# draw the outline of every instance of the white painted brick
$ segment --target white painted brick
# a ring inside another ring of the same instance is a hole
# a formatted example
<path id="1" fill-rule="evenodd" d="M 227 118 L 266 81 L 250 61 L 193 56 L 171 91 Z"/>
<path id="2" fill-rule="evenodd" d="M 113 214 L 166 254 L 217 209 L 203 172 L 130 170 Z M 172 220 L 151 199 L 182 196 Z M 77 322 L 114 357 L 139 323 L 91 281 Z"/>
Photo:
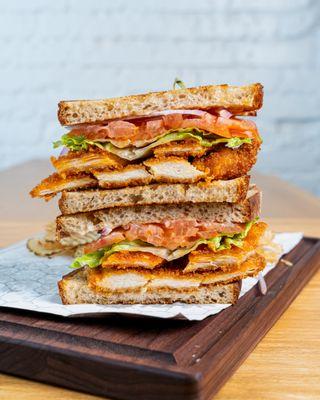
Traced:
<path id="1" fill-rule="evenodd" d="M 8 14 L 10 13 L 30 15 L 30 14 L 41 13 L 45 12 L 46 13 L 53 13 L 58 12 L 65 11 L 68 4 L 68 0 L 56 0 L 51 2 L 47 2 L 43 0 L 30 0 L 26 1 L 16 0 L 11 0 L 9 1 L 2 1 L 1 8 L 2 13 Z M 79 0 L 79 5 L 81 2 Z"/>
<path id="2" fill-rule="evenodd" d="M 218 13 L 214 13 L 205 15 L 200 15 L 196 16 L 197 24 L 198 27 L 195 35 L 202 37 L 209 37 L 215 40 L 223 39 L 224 40 L 239 40 L 250 39 L 256 42 L 257 40 L 273 38 L 279 29 L 280 21 L 280 16 L 267 14 L 256 15 L 245 12 L 230 12 L 222 15 Z M 235 44 L 239 47 L 239 42 Z"/>
<path id="3" fill-rule="evenodd" d="M 195 67 L 207 66 L 220 67 L 234 66 L 259 67 L 263 66 L 284 68 L 289 67 L 300 67 L 311 63 L 313 56 L 312 44 L 307 39 L 303 39 L 288 43 L 277 41 L 257 46 L 256 44 L 243 42 L 240 47 L 232 42 L 198 42 L 190 52 L 190 43 L 181 41 L 162 41 L 155 43 L 151 41 L 137 41 L 133 42 L 129 39 L 123 40 L 104 38 L 97 39 L 86 38 L 80 41 L 66 42 L 63 53 L 61 53 L 61 42 L 63 38 L 48 37 L 42 42 L 31 40 L 23 46 L 18 45 L 20 56 L 18 60 L 10 58 L 8 54 L 5 54 L 9 64 L 20 66 L 44 66 L 48 64 L 65 67 L 69 62 L 77 63 L 77 67 L 83 65 L 92 66 L 101 64 L 101 54 L 104 54 L 103 65 L 114 66 L 126 65 L 129 60 L 131 66 L 153 66 L 155 63 L 162 66 L 182 66 L 187 65 Z M 295 50 L 299 47 L 299 53 Z"/>
<path id="4" fill-rule="evenodd" d="M 319 118 L 319 110 L 320 98 L 319 94 L 315 93 L 312 95 L 294 92 L 290 93 L 282 94 L 283 93 L 266 95 L 264 103 L 264 113 L 267 115 L 272 115 L 273 118 L 278 119 L 294 120 L 315 118 Z"/>
<path id="5" fill-rule="evenodd" d="M 319 162 L 320 98 L 318 88 L 320 84 L 320 30 L 318 25 L 320 2 L 303 0 L 197 0 L 164 0 L 160 1 L 140 0 L 116 0 L 112 1 L 90 0 L 57 0 L 50 2 L 42 0 L 12 0 L 0 2 L 0 74 L 1 78 L 0 137 L 0 169 L 36 157 L 52 155 L 51 143 L 63 132 L 56 119 L 57 104 L 60 99 L 101 98 L 171 88 L 174 77 L 179 76 L 189 85 L 216 83 L 242 84 L 259 81 L 265 85 L 265 105 L 256 120 L 264 140 L 257 167 L 260 171 L 278 174 L 319 194 L 319 189 L 315 182 L 320 180 Z"/>
<path id="6" fill-rule="evenodd" d="M 310 4 L 310 0 L 293 0 L 295 1 L 289 0 L 231 0 L 232 8 L 235 10 L 240 10 L 257 11 L 255 10 L 268 12 L 273 11 L 289 11 L 303 8 L 304 7 L 308 7 Z"/>
<path id="7" fill-rule="evenodd" d="M 281 38 L 290 38 L 292 39 L 301 37 L 303 35 L 309 34 L 319 24 L 320 10 L 319 3 L 316 1 L 311 3 L 309 7 L 289 13 L 283 14 L 278 14 L 279 22 L 277 26 L 277 35 Z"/>
<path id="8" fill-rule="evenodd" d="M 278 93 L 289 95 L 305 95 L 314 96 L 315 88 L 320 86 L 320 68 L 313 65 L 309 68 L 293 69 L 287 69 L 284 71 L 282 71 L 281 78 L 279 85 L 277 89 Z"/>
<path id="9" fill-rule="evenodd" d="M 314 46 L 313 63 L 318 67 L 320 67 L 320 30 L 318 27 L 318 29 L 314 34 L 313 41 L 314 39 Z"/>
<path id="10" fill-rule="evenodd" d="M 196 0 L 198 1 L 190 0 L 163 0 L 159 1 L 141 0 L 136 1 L 127 1 L 126 6 L 130 9 L 142 9 L 148 11 L 152 11 L 156 13 L 171 12 L 184 13 L 193 12 L 206 12 L 210 10 L 214 10 L 218 11 L 225 10 L 227 11 L 229 7 L 229 0 Z"/>

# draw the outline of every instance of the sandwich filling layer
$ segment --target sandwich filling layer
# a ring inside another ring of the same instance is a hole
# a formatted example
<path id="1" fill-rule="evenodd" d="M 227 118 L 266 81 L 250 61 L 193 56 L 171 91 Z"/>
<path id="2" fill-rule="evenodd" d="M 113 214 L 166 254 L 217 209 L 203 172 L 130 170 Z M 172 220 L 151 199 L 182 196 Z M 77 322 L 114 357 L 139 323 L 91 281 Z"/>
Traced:
<path id="1" fill-rule="evenodd" d="M 72 272 L 62 278 L 59 282 L 59 291 L 63 304 L 79 304 L 83 303 L 106 304 L 167 304 L 176 302 L 209 304 L 214 303 L 233 304 L 237 301 L 240 291 L 241 285 L 241 281 L 236 281 L 229 284 L 207 284 L 192 288 L 190 287 L 186 290 L 181 290 L 167 288 L 160 290 L 157 288 L 145 290 L 142 288 L 137 290 L 97 291 L 89 288 L 87 279 L 88 273 L 87 269 L 83 268 Z"/>
<path id="2" fill-rule="evenodd" d="M 31 191 L 32 196 L 49 198 L 60 191 L 89 187 L 114 188 L 130 186 L 145 185 L 154 182 L 160 183 L 175 182 L 191 183 L 206 180 L 232 179 L 247 173 L 255 163 L 261 141 L 255 124 L 251 121 L 235 118 L 228 112 L 223 110 L 215 114 L 199 110 L 182 113 L 177 112 L 153 117 L 137 118 L 133 120 L 115 120 L 102 125 L 85 125 L 74 128 L 60 140 L 54 143 L 54 147 L 63 146 L 63 150 L 58 158 L 50 157 L 57 173 L 44 180 Z M 80 174 L 86 174 L 85 178 L 88 183 L 77 184 Z"/>
<path id="3" fill-rule="evenodd" d="M 149 117 L 137 118 L 130 121 L 122 120 L 112 121 L 104 125 L 87 125 L 74 128 L 59 141 L 54 144 L 57 147 L 62 145 L 73 150 L 85 150 L 90 146 L 96 146 L 102 148 L 106 146 L 110 152 L 114 148 L 122 149 L 131 146 L 138 148 L 142 148 L 151 143 L 161 141 L 161 143 L 189 139 L 190 137 L 200 142 L 201 145 L 211 147 L 213 139 L 211 135 L 217 136 L 223 141 L 233 147 L 241 144 L 241 139 L 250 142 L 250 139 L 259 139 L 257 128 L 253 122 L 232 117 L 232 115 L 226 111 L 220 113 L 220 115 L 215 115 L 205 111 L 199 110 L 190 110 L 190 115 L 181 114 L 177 109 L 174 113 L 167 115 L 162 115 L 154 117 Z M 165 137 L 170 134 L 172 137 Z M 195 111 L 199 115 L 194 115 Z M 228 142 L 231 138 L 232 142 Z"/>
<path id="4" fill-rule="evenodd" d="M 78 268 L 85 266 L 93 268 L 98 267 L 124 269 L 139 268 L 152 269 L 157 268 L 165 263 L 185 257 L 181 265 L 184 272 L 200 270 L 213 270 L 220 268 L 226 270 L 240 264 L 259 250 L 259 244 L 266 231 L 267 227 L 265 223 L 252 221 L 243 226 L 235 224 L 228 226 L 223 224 L 205 223 L 184 224 L 182 220 L 179 224 L 171 221 L 166 225 L 146 224 L 142 226 L 138 224 L 128 226 L 127 230 L 123 228 L 118 229 L 103 238 L 82 247 L 82 255 L 74 260 L 71 267 Z M 130 235 L 123 240 L 122 235 Z M 144 242 L 139 235 L 144 235 Z"/>
<path id="5" fill-rule="evenodd" d="M 184 273 L 178 265 L 163 267 L 150 271 L 143 269 L 134 268 L 130 270 L 122 270 L 111 268 L 99 268 L 88 271 L 88 284 L 89 288 L 97 292 L 104 293 L 140 291 L 145 292 L 156 290 L 158 291 L 165 290 L 187 291 L 190 289 L 197 289 L 204 285 L 208 285 L 234 282 L 249 276 L 254 276 L 265 267 L 265 259 L 261 256 L 257 254 L 250 257 L 245 261 L 239 265 L 237 265 L 228 271 L 219 270 L 196 273 Z"/>

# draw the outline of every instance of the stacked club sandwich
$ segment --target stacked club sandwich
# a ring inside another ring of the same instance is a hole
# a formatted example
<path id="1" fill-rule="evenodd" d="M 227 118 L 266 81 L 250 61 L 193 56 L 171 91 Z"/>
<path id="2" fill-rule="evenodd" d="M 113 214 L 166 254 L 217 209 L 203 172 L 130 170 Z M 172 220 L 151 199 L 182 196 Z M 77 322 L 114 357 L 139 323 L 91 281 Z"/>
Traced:
<path id="1" fill-rule="evenodd" d="M 58 119 L 70 131 L 53 145 L 63 147 L 60 157 L 51 159 L 56 171 L 32 190 L 31 195 L 48 199 L 62 191 L 59 203 L 61 214 L 56 220 L 56 240 L 62 248 L 76 248 L 75 258 L 71 266 L 76 269 L 59 281 L 60 296 L 64 304 L 91 303 L 109 304 L 120 303 L 171 303 L 177 301 L 189 303 L 235 303 L 238 299 L 242 278 L 256 276 L 266 265 L 263 250 L 271 238 L 265 223 L 257 221 L 260 208 L 260 191 L 249 183 L 248 173 L 256 161 L 261 142 L 255 123 L 242 116 L 254 115 L 262 105 L 263 91 L 260 83 L 246 86 L 232 86 L 224 85 L 189 88 L 95 101 L 64 101 L 59 104 Z"/>

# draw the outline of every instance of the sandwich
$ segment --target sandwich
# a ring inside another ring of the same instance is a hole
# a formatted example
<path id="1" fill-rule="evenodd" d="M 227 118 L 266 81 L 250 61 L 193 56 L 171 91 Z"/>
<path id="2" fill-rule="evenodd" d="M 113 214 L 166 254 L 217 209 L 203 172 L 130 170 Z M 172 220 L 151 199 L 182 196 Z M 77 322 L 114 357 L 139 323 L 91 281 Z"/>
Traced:
<path id="1" fill-rule="evenodd" d="M 264 250 L 270 240 L 267 225 L 257 220 L 260 210 L 261 192 L 253 186 L 248 192 L 248 197 L 240 203 L 220 202 L 190 203 L 121 207 L 111 207 L 99 210 L 59 216 L 56 221 L 56 232 L 59 243 L 70 247 L 77 245 L 76 256 L 71 266 L 77 270 L 59 281 L 60 294 L 65 303 L 72 304 L 81 302 L 116 303 L 140 303 L 147 304 L 180 301 L 197 303 L 228 302 L 234 303 L 238 297 L 241 279 L 258 274 L 265 266 Z"/>
<path id="2" fill-rule="evenodd" d="M 192 303 L 235 303 L 239 296 L 242 278 L 256 275 L 266 266 L 266 251 L 273 238 L 265 222 L 259 222 L 261 193 L 258 188 L 250 183 L 249 171 L 255 163 L 262 142 L 255 124 L 246 116 L 254 116 L 262 105 L 263 91 L 260 83 L 246 86 L 217 85 L 188 88 L 102 100 L 63 101 L 59 103 L 58 119 L 69 131 L 54 143 L 54 147 L 63 147 L 60 156 L 51 158 L 55 172 L 37 185 L 31 192 L 31 196 L 48 200 L 60 192 L 59 208 L 61 213 L 56 219 L 54 240 L 58 249 L 72 249 L 74 257 L 70 265 L 74 270 L 58 281 L 59 293 L 64 304 L 94 303 L 101 304 L 149 304 L 181 302 Z"/>
<path id="3" fill-rule="evenodd" d="M 97 101 L 63 101 L 59 103 L 58 117 L 61 124 L 68 127 L 69 131 L 54 143 L 54 147 L 63 147 L 59 157 L 51 157 L 51 161 L 56 171 L 44 180 L 31 191 L 32 197 L 43 197 L 48 199 L 60 192 L 66 193 L 80 189 L 113 189 L 133 187 L 141 187 L 153 184 L 163 184 L 172 185 L 178 183 L 195 187 L 197 183 L 233 179 L 246 175 L 255 163 L 261 140 L 256 126 L 252 121 L 234 117 L 232 113 L 237 112 L 237 115 L 256 112 L 262 105 L 262 86 L 258 84 L 236 87 L 225 85 L 183 89 Z"/>

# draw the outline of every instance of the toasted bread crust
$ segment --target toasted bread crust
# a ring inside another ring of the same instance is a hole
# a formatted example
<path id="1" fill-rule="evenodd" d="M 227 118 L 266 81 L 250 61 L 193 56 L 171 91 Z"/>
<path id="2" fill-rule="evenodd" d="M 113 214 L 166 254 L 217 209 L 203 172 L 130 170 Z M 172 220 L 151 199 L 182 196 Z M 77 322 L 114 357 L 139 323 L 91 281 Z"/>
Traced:
<path id="1" fill-rule="evenodd" d="M 244 144 L 237 149 L 233 149 L 221 146 L 215 151 L 205 155 L 203 157 L 195 159 L 192 164 L 194 166 L 199 170 L 205 172 L 209 179 L 217 180 L 220 179 L 231 179 L 244 174 L 248 173 L 256 162 L 258 150 L 260 146 L 257 142 L 253 144 Z"/>
<path id="2" fill-rule="evenodd" d="M 240 115 L 243 113 L 254 111 L 261 108 L 263 99 L 263 88 L 261 84 L 257 83 L 245 86 L 216 85 L 195 87 L 191 88 L 158 92 L 100 100 L 83 100 L 61 101 L 58 106 L 58 118 L 61 124 L 68 126 L 77 125 L 87 123 L 98 123 L 112 119 L 139 116 L 145 116 L 168 109 L 227 109 L 235 115 Z"/>
<path id="3" fill-rule="evenodd" d="M 111 207 L 128 206 L 132 206 L 138 204 L 146 205 L 151 204 L 174 204 L 188 202 L 196 203 L 211 202 L 226 202 L 235 203 L 243 201 L 246 197 L 247 192 L 249 185 L 249 176 L 246 175 L 232 180 L 222 181 L 202 182 L 195 184 L 154 184 L 146 186 L 129 187 L 121 189 L 101 190 L 86 190 L 79 192 L 63 192 L 59 202 L 59 207 L 62 214 L 71 214 L 102 209 Z"/>

